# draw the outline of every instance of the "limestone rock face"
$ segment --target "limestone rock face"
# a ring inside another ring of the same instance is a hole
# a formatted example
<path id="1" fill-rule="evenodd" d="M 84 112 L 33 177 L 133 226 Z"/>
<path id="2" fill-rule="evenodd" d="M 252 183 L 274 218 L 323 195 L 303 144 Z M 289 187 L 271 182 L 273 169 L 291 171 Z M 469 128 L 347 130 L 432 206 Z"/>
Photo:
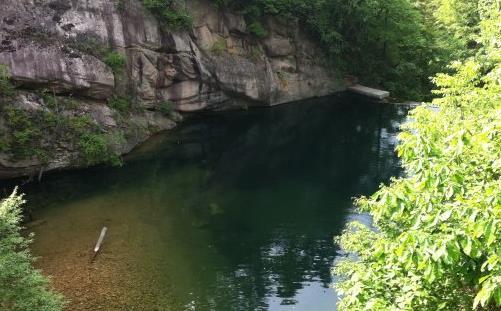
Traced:
<path id="1" fill-rule="evenodd" d="M 285 37 L 274 36 L 267 39 L 263 41 L 265 47 L 268 55 L 271 57 L 278 57 L 283 56 L 294 55 L 295 49 L 289 38 Z"/>
<path id="2" fill-rule="evenodd" d="M 74 57 L 63 52 L 59 46 L 42 46 L 32 42 L 24 44 L 20 42 L 15 42 L 20 44 L 13 51 L 9 52 L 0 52 L 0 64 L 4 64 L 9 67 L 12 78 L 20 84 L 32 87 L 47 88 L 59 93 L 67 92 L 76 93 L 89 97 L 97 99 L 106 99 L 112 95 L 114 87 L 114 77 L 112 72 L 101 60 L 89 55 L 82 55 L 79 57 Z"/>
<path id="3" fill-rule="evenodd" d="M 67 97 L 78 104 L 78 109 L 58 112 L 86 114 L 104 131 L 122 130 L 128 134 L 118 148 L 120 153 L 125 153 L 157 131 L 172 128 L 180 119 L 178 114 L 210 109 L 220 110 L 251 106 L 269 106 L 312 97 L 327 95 L 344 89 L 344 84 L 337 74 L 318 62 L 325 58 L 320 50 L 302 31 L 296 22 L 284 21 L 271 17 L 263 22 L 269 34 L 265 39 L 259 39 L 248 33 L 246 20 L 241 13 L 218 9 L 210 0 L 186 0 L 187 9 L 193 18 L 193 28 L 187 31 L 170 31 L 161 27 L 159 22 L 142 6 L 140 0 L 122 0 L 118 6 L 116 1 L 104 0 L 1 0 L 0 5 L 0 64 L 8 66 L 14 83 L 23 93 L 5 105 L 28 110 L 38 105 L 39 109 L 48 109 L 46 104 L 37 94 L 43 90 L 56 96 Z M 79 166 L 78 151 L 59 143 L 54 157 L 43 161 L 32 159 L 19 160 L 0 150 L 0 178 L 31 174 L 37 171 Z M 126 96 L 134 108 L 125 117 L 109 104 L 111 99 L 117 96 Z M 120 53 L 126 62 L 123 69 L 115 73 L 107 64 L 106 55 L 111 50 Z M 8 132 L 8 126 L 0 104 L 0 130 Z M 167 115 L 161 110 L 170 105 L 174 111 Z M 43 148 L 55 147 L 49 144 Z"/>

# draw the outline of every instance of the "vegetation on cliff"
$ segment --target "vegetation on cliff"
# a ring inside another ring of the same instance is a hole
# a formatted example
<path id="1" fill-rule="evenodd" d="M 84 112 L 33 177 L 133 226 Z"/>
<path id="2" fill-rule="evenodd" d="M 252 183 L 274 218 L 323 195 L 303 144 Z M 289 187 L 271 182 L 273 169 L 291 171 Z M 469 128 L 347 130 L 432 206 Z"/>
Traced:
<path id="1" fill-rule="evenodd" d="M 150 11 L 158 20 L 164 29 L 168 31 L 177 30 L 185 30 L 189 29 L 192 25 L 192 18 L 187 10 L 186 11 L 184 0 L 142 0 L 144 7 Z"/>
<path id="2" fill-rule="evenodd" d="M 356 259 L 343 260 L 336 267 L 335 272 L 345 277 L 336 287 L 343 298 L 338 306 L 340 310 L 493 310 L 501 307 L 501 189 L 500 185 L 501 153 L 501 84 L 501 57 L 499 39 L 501 35 L 501 15 L 498 2 L 480 1 L 456 0 L 458 1 L 440 1 L 437 13 L 445 28 L 452 33 L 452 45 L 464 47 L 456 54 L 466 58 L 451 64 L 449 73 L 439 74 L 433 79 L 438 88 L 435 93 L 438 97 L 430 104 L 423 105 L 412 112 L 410 122 L 403 128 L 397 150 L 405 169 L 405 176 L 394 180 L 369 198 L 360 198 L 357 203 L 361 211 L 373 215 L 375 230 L 353 222 L 338 240 L 345 250 L 357 254 Z"/>
<path id="3" fill-rule="evenodd" d="M 477 6 L 493 2 L 478 0 L 471 1 L 449 0 L 391 0 L 387 1 L 301 0 L 213 0 L 221 8 L 230 8 L 241 11 L 247 18 L 249 32 L 264 38 L 267 34 L 264 24 L 265 17 L 272 15 L 287 20 L 297 20 L 304 25 L 312 37 L 322 44 L 332 65 L 348 74 L 357 76 L 366 84 L 383 87 L 391 91 L 394 96 L 417 100 L 431 98 L 430 92 L 433 87 L 430 77 L 445 70 L 450 61 L 469 56 L 476 48 L 481 18 Z"/>
<path id="4" fill-rule="evenodd" d="M 93 165 L 101 163 L 109 163 L 118 166 L 121 162 L 120 157 L 116 150 L 120 144 L 123 134 L 119 132 L 106 133 L 86 114 L 64 114 L 62 110 L 74 110 L 76 104 L 71 99 L 59 98 L 46 92 L 42 92 L 42 97 L 47 109 L 27 111 L 8 103 L 0 104 L 0 113 L 4 114 L 4 118 L 7 128 L 0 137 L 0 151 L 9 155 L 15 160 L 21 161 L 35 159 L 44 164 L 57 155 L 58 147 L 65 146 L 78 153 L 74 158 L 86 165 Z"/>
<path id="5" fill-rule="evenodd" d="M 9 97 L 13 95 L 15 91 L 14 87 L 11 82 L 10 79 L 10 74 L 8 69 L 6 65 L 0 64 L 0 97 Z"/>
<path id="6" fill-rule="evenodd" d="M 26 238 L 21 234 L 21 206 L 25 203 L 22 197 L 15 192 L 4 200 L 0 201 L 0 309 L 15 311 L 38 310 L 55 311 L 63 309 L 64 304 L 62 296 L 52 291 L 50 288 L 48 280 L 37 270 L 33 268 L 32 264 L 34 260 L 28 248 L 33 236 Z"/>
<path id="7" fill-rule="evenodd" d="M 271 15 L 286 19 L 298 20 L 323 47 L 332 66 L 349 74 L 357 76 L 366 84 L 388 88 L 395 96 L 416 99 L 426 98 L 432 86 L 429 77 L 439 72 L 450 59 L 450 46 L 444 46 L 432 27 L 428 27 L 426 18 L 428 5 L 421 5 L 416 1 L 407 0 L 373 1 L 316 0 L 312 1 L 300 0 L 254 0 L 250 1 L 232 0 L 214 0 L 221 7 L 230 7 L 242 11 L 247 18 L 249 31 L 259 37 L 267 36 L 266 29 L 263 25 L 265 17 Z"/>

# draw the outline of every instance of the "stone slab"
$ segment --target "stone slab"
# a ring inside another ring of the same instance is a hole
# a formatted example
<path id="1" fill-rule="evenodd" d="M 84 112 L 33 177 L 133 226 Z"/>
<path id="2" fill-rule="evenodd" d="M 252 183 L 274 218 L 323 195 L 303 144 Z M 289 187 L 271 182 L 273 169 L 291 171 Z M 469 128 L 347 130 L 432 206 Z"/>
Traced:
<path id="1" fill-rule="evenodd" d="M 389 97 L 390 95 L 389 91 L 380 90 L 360 85 L 356 85 L 346 88 L 351 92 L 356 93 L 371 98 L 379 100 L 383 100 Z"/>

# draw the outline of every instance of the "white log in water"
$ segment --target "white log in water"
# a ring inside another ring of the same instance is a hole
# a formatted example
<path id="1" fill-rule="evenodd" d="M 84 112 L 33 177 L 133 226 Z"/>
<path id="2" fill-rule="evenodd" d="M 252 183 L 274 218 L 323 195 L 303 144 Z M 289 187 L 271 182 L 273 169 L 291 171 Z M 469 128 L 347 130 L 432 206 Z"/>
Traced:
<path id="1" fill-rule="evenodd" d="M 378 100 L 384 100 L 389 97 L 390 93 L 387 91 L 371 88 L 357 84 L 352 86 L 348 87 L 348 91 L 359 94 L 363 96 L 364 96 Z"/>
<path id="2" fill-rule="evenodd" d="M 94 255 L 93 253 L 92 261 L 94 260 L 98 253 L 100 249 L 107 231 L 107 227 L 103 227 L 102 229 L 99 237 L 95 247 L 94 250 Z"/>

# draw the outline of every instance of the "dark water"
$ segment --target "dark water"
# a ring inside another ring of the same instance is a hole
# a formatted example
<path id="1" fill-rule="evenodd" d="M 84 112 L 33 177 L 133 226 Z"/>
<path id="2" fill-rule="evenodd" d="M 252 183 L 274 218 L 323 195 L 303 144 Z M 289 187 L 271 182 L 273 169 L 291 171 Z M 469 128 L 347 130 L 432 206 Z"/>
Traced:
<path id="1" fill-rule="evenodd" d="M 407 107 L 369 103 L 345 95 L 265 109 L 203 115 L 185 123 L 177 130 L 155 138 L 133 154 L 122 168 L 100 168 L 47 175 L 42 183 L 24 188 L 35 216 L 45 221 L 32 229 L 37 235 L 33 250 L 41 259 L 39 266 L 54 277 L 54 283 L 73 301 L 105 309 L 144 310 L 335 310 L 336 296 L 330 286 L 333 280 L 329 271 L 338 253 L 332 238 L 340 232 L 347 221 L 355 219 L 368 222 L 367 216 L 354 214 L 352 197 L 373 192 L 380 183 L 399 173 L 398 162 L 394 154 L 395 135 L 407 112 Z M 109 231 L 102 253 L 92 268 L 102 274 L 101 284 L 108 289 L 96 288 L 93 280 L 83 278 L 87 255 L 103 225 L 108 226 Z M 73 293 L 78 286 L 70 284 L 76 279 L 94 292 L 107 291 L 106 298 L 83 298 Z M 120 282 L 112 283 L 119 276 Z"/>

